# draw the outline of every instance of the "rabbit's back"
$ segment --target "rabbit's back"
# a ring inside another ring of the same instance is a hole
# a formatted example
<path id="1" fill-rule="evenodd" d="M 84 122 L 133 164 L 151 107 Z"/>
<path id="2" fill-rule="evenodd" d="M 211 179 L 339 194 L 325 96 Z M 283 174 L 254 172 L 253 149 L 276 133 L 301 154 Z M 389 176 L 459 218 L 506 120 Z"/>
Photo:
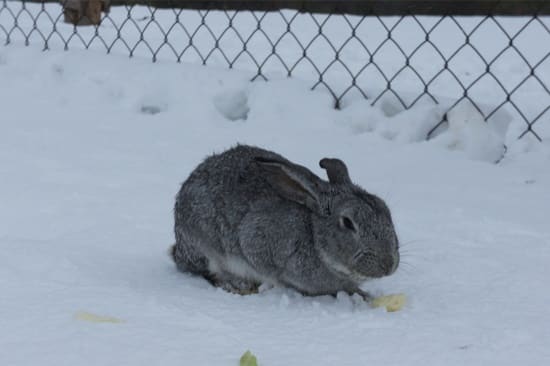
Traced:
<path id="1" fill-rule="evenodd" d="M 282 156 L 266 150 L 249 146 L 239 145 L 220 154 L 216 154 L 207 158 L 194 170 L 183 184 L 176 198 L 175 211 L 175 229 L 177 238 L 179 232 L 192 232 L 198 235 L 208 235 L 202 242 L 210 243 L 217 247 L 213 249 L 223 253 L 240 254 L 240 250 L 237 246 L 238 240 L 238 233 L 237 228 L 245 216 L 253 206 L 266 201 L 278 200 L 277 196 L 263 178 L 253 160 L 258 157 L 285 160 Z"/>
<path id="2" fill-rule="evenodd" d="M 258 148 L 247 146 L 239 145 L 222 153 L 213 155 L 207 158 L 194 170 L 183 184 L 177 197 L 176 204 L 191 210 L 200 210 L 205 216 L 203 218 L 217 218 L 221 211 L 230 210 L 233 214 L 223 218 L 234 224 L 234 220 L 240 220 L 250 206 L 258 199 L 265 199 L 274 195 L 273 191 L 261 176 L 256 165 L 252 163 L 255 157 L 261 157 L 283 159 L 280 155 Z"/>

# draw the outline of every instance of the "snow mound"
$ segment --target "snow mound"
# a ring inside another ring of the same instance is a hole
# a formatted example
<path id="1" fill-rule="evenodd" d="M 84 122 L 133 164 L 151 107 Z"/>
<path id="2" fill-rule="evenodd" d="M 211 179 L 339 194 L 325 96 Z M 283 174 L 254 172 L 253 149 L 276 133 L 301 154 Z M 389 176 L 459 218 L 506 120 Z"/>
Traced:
<path id="1" fill-rule="evenodd" d="M 448 126 L 447 130 L 433 139 L 434 143 L 453 151 L 463 151 L 470 159 L 490 162 L 497 162 L 501 160 L 506 150 L 505 143 L 505 131 L 496 131 L 491 124 L 486 123 L 482 115 L 471 105 L 465 103 L 459 105 L 447 113 Z"/>
<path id="2" fill-rule="evenodd" d="M 248 96 L 246 92 L 242 90 L 226 90 L 219 93 L 214 96 L 213 101 L 214 105 L 218 111 L 230 121 L 246 120 L 250 109 L 248 105 Z"/>
<path id="3" fill-rule="evenodd" d="M 506 151 L 505 145 L 510 117 L 506 112 L 500 112 L 495 120 L 487 122 L 473 105 L 465 103 L 459 104 L 447 113 L 447 122 L 438 127 L 434 138 L 428 140 L 429 132 L 442 121 L 449 107 L 448 105 L 419 104 L 408 110 L 393 113 L 389 116 L 379 108 L 371 106 L 368 101 L 361 101 L 351 104 L 343 110 L 339 119 L 340 123 L 348 128 L 355 135 L 371 132 L 383 138 L 397 143 L 404 144 L 423 142 L 451 151 L 460 152 L 470 159 L 494 163 L 501 160 Z"/>

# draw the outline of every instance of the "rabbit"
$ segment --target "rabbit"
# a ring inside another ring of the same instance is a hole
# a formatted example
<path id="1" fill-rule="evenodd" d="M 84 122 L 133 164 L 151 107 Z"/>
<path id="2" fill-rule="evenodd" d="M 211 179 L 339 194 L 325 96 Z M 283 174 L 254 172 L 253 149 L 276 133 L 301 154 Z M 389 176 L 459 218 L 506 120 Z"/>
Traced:
<path id="1" fill-rule="evenodd" d="M 399 244 L 389 209 L 383 200 L 352 183 L 346 166 L 341 160 L 325 158 L 318 163 L 327 172 L 328 182 L 320 178 L 305 167 L 293 163 L 276 153 L 253 146 L 239 145 L 224 152 L 207 157 L 190 175 L 177 194 L 174 211 L 176 242 L 171 249 L 171 254 L 179 271 L 202 276 L 214 285 L 234 293 L 243 294 L 257 293 L 260 284 L 289 287 L 309 296 L 334 295 L 341 291 L 351 294 L 356 293 L 368 298 L 368 294 L 359 288 L 364 281 L 393 274 L 399 265 Z"/>

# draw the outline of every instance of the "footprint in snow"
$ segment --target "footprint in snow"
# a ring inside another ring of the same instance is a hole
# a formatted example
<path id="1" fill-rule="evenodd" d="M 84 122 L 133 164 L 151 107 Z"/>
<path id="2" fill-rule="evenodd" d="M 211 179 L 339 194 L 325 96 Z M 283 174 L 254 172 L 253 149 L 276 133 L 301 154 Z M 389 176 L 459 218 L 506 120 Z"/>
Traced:
<path id="1" fill-rule="evenodd" d="M 246 120 L 250 109 L 248 105 L 248 97 L 245 91 L 241 90 L 226 90 L 216 95 L 213 99 L 213 103 L 216 109 L 226 118 L 231 121 Z"/>
<path id="2" fill-rule="evenodd" d="M 162 108 L 158 106 L 154 105 L 142 105 L 140 109 L 140 112 L 143 114 L 154 115 L 159 114 L 162 110 Z"/>

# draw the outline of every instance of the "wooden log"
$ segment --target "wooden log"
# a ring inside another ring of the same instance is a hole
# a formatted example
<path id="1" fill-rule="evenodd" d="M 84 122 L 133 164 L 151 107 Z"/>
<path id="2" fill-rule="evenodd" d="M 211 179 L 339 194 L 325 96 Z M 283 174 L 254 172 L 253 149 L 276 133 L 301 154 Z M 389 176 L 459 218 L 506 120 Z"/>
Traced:
<path id="1" fill-rule="evenodd" d="M 100 23 L 101 19 L 101 14 L 102 6 L 101 4 L 102 0 L 89 0 L 86 9 L 84 16 L 89 20 L 91 24 L 97 25 Z"/>
<path id="2" fill-rule="evenodd" d="M 101 14 L 102 10 L 108 10 L 110 5 L 110 0 L 60 0 L 63 6 L 64 16 L 64 22 L 79 26 L 86 25 L 98 25 L 101 21 Z"/>

